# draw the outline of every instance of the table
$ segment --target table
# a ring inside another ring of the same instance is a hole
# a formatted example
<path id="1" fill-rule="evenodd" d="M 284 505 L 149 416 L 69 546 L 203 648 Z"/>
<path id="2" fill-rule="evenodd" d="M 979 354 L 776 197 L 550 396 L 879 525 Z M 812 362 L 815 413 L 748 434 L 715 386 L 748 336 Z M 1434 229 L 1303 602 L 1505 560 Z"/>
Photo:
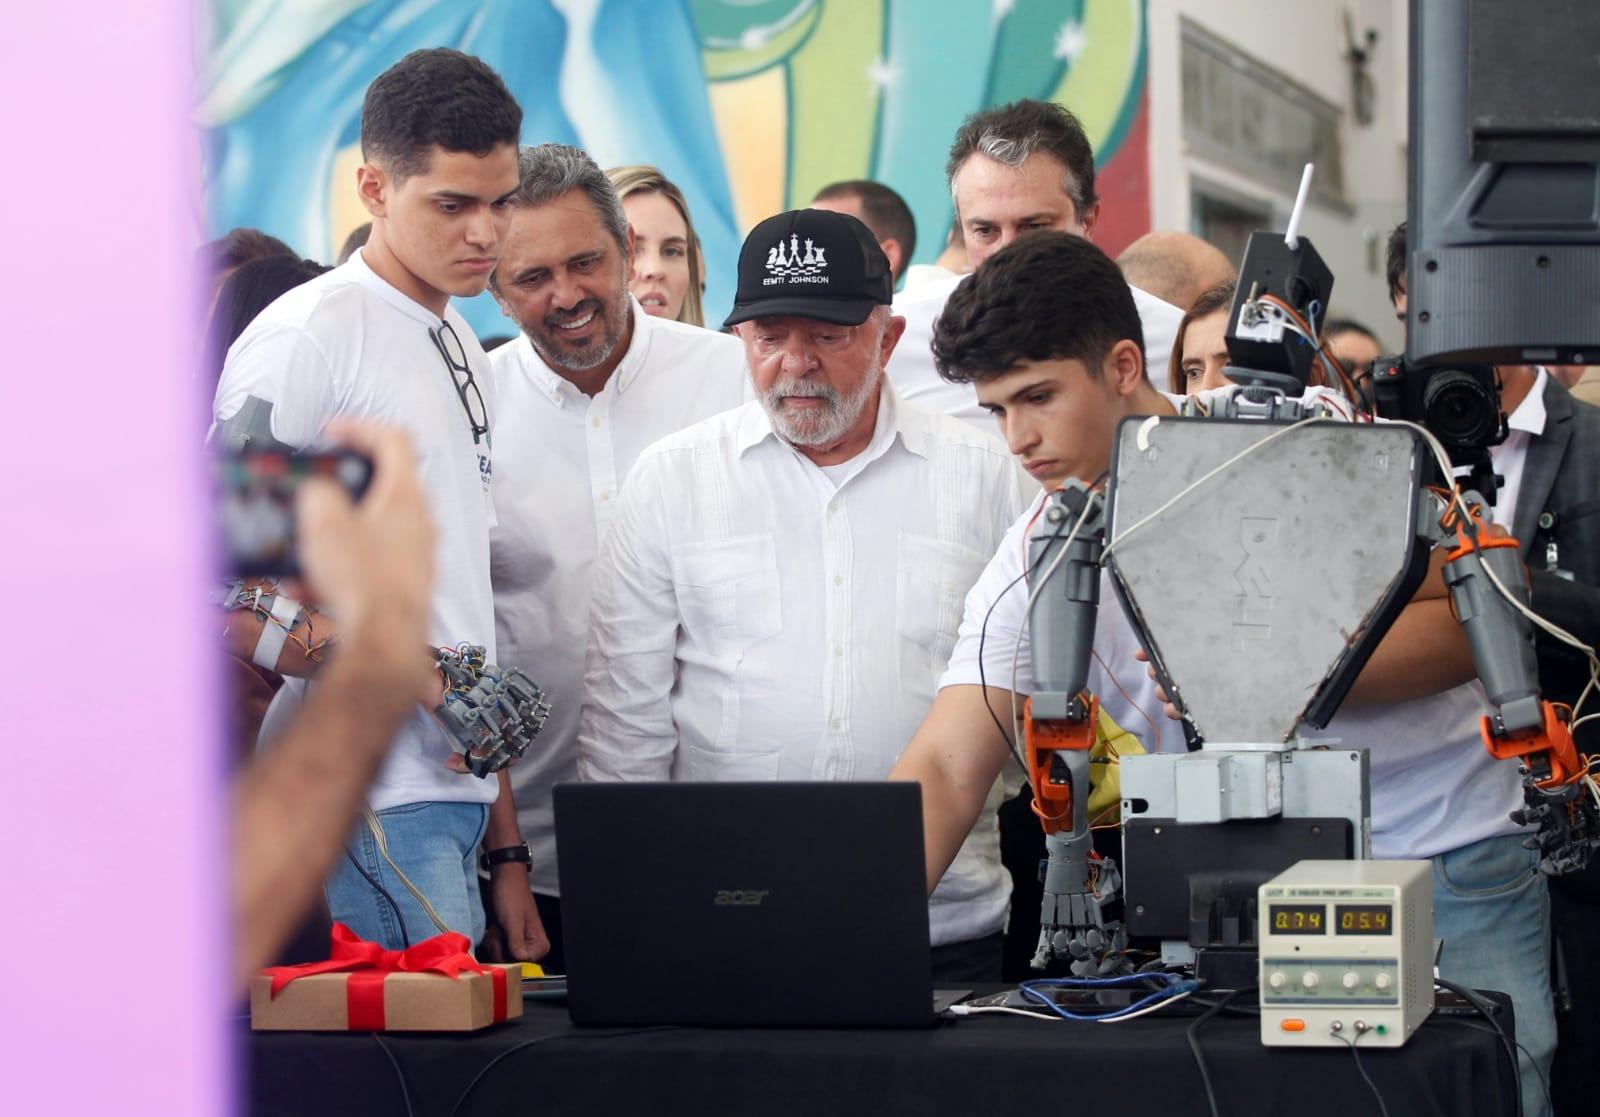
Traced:
<path id="1" fill-rule="evenodd" d="M 1088 1106 L 1107 1117 L 1208 1115 L 1209 1111 L 1186 1032 L 1194 1017 L 1147 1017 L 1116 1025 L 1051 1023 L 1001 1016 L 975 1016 L 919 1030 L 587 1029 L 573 1027 L 560 1004 L 528 1001 L 523 1018 L 470 1035 L 251 1033 L 248 1038 L 248 1102 L 253 1115 L 407 1114 L 400 1076 L 418 1117 L 649 1114 L 1014 1114 L 1034 1117 Z M 1379 1112 L 1349 1050 L 1267 1050 L 1259 1044 L 1257 1019 L 1224 1014 L 1208 1020 L 1198 1034 L 1223 1116 L 1277 1113 L 1289 1117 L 1365 1117 Z M 1393 1117 L 1414 1113 L 1473 1117 L 1514 1113 L 1514 1076 L 1497 1037 L 1453 1019 L 1435 1017 L 1400 1051 L 1362 1049 L 1361 1058 Z"/>

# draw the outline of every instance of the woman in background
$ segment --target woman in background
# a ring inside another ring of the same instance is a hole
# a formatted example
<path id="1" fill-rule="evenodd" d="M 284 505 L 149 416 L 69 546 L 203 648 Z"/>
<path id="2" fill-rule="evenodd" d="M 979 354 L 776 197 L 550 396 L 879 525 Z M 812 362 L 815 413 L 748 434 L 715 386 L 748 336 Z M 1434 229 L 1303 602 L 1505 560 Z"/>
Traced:
<path id="1" fill-rule="evenodd" d="M 1181 320 L 1173 342 L 1168 373 L 1168 392 L 1174 395 L 1192 396 L 1231 385 L 1224 372 L 1231 362 L 1225 338 L 1232 302 L 1236 292 L 1235 280 L 1229 279 L 1218 283 L 1202 292 Z M 1310 363 L 1304 398 L 1318 400 L 1347 420 L 1355 414 L 1347 394 L 1329 385 L 1324 360 L 1316 356 Z"/>
<path id="2" fill-rule="evenodd" d="M 1221 371 L 1230 363 L 1224 339 L 1229 309 L 1235 292 L 1235 282 L 1230 279 L 1216 284 L 1202 292 L 1180 321 L 1172 346 L 1168 375 L 1168 391 L 1175 395 L 1191 395 L 1229 383 Z"/>
<path id="3" fill-rule="evenodd" d="M 648 314 L 703 327 L 702 292 L 706 281 L 699 240 L 694 231 L 686 200 L 679 189 L 652 166 L 628 165 L 606 171 L 622 201 L 635 241 L 630 291 Z"/>

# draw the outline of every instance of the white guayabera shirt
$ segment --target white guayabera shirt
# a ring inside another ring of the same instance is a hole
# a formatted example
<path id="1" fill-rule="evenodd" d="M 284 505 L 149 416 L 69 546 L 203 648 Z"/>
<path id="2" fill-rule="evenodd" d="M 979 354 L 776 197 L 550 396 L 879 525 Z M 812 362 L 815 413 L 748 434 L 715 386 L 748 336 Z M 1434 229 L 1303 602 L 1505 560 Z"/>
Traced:
<path id="1" fill-rule="evenodd" d="M 631 344 L 602 390 L 591 399 L 550 368 L 523 335 L 490 355 L 497 407 L 494 495 L 498 524 L 489 537 L 497 641 L 502 663 L 525 669 L 551 696 L 552 710 L 537 743 L 510 771 L 522 832 L 534 855 L 530 879 L 535 892 L 559 896 L 551 791 L 553 784 L 576 779 L 578 723 L 588 631 L 590 587 L 600 543 L 619 506 L 619 484 L 645 448 L 661 438 L 743 403 L 751 396 L 743 344 L 728 335 L 647 315 L 634 300 Z"/>
<path id="2" fill-rule="evenodd" d="M 594 578 L 590 647 L 579 741 L 579 777 L 590 780 L 873 780 L 885 778 L 932 703 L 960 624 L 964 598 L 1020 508 L 1019 485 L 1010 456 L 998 441 L 956 421 L 904 404 L 885 380 L 872 442 L 843 469 L 822 470 L 777 435 L 758 402 L 683 430 L 646 450 L 624 484 L 621 504 Z M 1002 929 L 1010 887 L 1000 863 L 995 811 L 1001 794 L 998 782 L 982 816 L 930 902 L 930 929 L 935 945 L 976 938 Z"/>

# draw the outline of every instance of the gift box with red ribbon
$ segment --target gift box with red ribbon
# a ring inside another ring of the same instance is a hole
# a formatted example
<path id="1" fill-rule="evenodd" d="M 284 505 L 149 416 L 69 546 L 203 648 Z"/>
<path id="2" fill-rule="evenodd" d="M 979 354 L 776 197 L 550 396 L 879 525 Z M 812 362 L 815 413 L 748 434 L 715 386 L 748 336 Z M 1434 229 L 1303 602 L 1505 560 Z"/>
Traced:
<path id="1" fill-rule="evenodd" d="M 469 953 L 470 942 L 458 933 L 441 934 L 401 951 L 390 951 L 360 938 L 342 924 L 333 926 L 331 957 L 327 961 L 268 968 L 256 975 L 250 984 L 252 1030 L 352 1031 L 473 1031 L 522 1013 L 519 966 L 478 963 Z"/>

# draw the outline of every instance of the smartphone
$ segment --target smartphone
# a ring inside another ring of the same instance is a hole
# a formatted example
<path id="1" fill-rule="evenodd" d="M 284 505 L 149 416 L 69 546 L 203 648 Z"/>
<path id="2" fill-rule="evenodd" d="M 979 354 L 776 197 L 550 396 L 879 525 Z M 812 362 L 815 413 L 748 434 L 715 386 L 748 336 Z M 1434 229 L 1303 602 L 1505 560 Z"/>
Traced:
<path id="1" fill-rule="evenodd" d="M 345 450 L 322 453 L 292 453 L 278 450 L 250 449 L 219 454 L 216 465 L 223 549 L 228 571 L 238 576 L 290 577 L 299 575 L 295 527 L 295 511 L 297 490 L 307 479 L 320 477 L 336 482 L 357 502 L 364 495 L 372 476 L 372 462 L 361 453 Z"/>

